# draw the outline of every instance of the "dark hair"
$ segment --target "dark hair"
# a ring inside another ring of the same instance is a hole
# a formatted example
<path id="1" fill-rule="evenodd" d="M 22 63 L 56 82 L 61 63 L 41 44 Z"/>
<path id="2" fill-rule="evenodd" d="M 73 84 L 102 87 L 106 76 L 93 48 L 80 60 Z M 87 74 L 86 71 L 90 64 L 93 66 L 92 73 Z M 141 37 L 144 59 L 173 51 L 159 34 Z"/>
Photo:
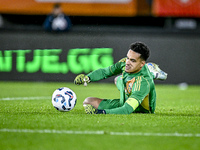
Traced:
<path id="1" fill-rule="evenodd" d="M 137 43 L 133 43 L 130 45 L 130 49 L 133 50 L 133 51 L 138 53 L 141 54 L 140 58 L 146 61 L 150 55 L 150 50 L 149 49 L 144 43 L 140 42 L 135 42 Z"/>

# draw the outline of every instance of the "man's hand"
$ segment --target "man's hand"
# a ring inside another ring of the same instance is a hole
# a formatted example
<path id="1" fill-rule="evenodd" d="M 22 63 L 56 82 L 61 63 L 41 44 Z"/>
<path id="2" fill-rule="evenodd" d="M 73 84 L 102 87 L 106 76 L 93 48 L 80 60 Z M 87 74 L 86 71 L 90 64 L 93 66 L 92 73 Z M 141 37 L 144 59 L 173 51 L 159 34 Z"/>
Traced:
<path id="1" fill-rule="evenodd" d="M 74 84 L 78 85 L 83 84 L 85 85 L 83 86 L 87 86 L 87 85 L 90 81 L 89 77 L 83 74 L 81 74 L 77 76 L 74 81 Z"/>
<path id="2" fill-rule="evenodd" d="M 106 111 L 104 110 L 100 110 L 89 104 L 85 104 L 84 107 L 86 113 L 89 114 L 106 114 Z"/>

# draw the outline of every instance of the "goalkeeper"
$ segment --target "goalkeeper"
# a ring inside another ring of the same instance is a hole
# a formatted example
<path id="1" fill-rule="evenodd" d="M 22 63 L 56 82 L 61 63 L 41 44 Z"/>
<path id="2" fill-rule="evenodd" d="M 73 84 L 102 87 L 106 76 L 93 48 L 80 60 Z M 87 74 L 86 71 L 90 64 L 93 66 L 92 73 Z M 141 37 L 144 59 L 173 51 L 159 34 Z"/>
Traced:
<path id="1" fill-rule="evenodd" d="M 140 42 L 135 43 L 131 44 L 127 54 L 127 57 L 122 59 L 116 63 L 106 68 L 96 70 L 86 75 L 82 74 L 78 75 L 73 82 L 78 85 L 98 81 L 115 75 L 122 74 L 115 78 L 115 83 L 120 92 L 120 98 L 116 99 L 104 99 L 93 97 L 89 97 L 84 100 L 83 105 L 87 114 L 120 114 L 143 113 L 154 113 L 156 106 L 156 92 L 154 83 L 153 79 L 159 79 L 164 80 L 167 78 L 167 74 L 161 70 L 156 64 L 150 63 L 146 64 L 146 60 L 147 60 L 150 54 L 149 48 L 145 44 Z"/>

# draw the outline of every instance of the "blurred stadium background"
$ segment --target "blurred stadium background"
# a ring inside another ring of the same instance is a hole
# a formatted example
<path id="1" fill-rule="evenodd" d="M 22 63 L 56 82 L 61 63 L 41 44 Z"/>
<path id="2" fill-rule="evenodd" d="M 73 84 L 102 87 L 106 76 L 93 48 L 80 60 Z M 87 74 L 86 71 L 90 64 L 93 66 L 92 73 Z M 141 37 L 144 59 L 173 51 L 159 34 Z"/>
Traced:
<path id="1" fill-rule="evenodd" d="M 10 1 L 0 0 L 0 80 L 7 81 L 63 81 L 72 82 L 77 73 L 87 73 L 99 67 L 105 67 L 117 61 L 126 55 L 130 43 L 137 41 L 145 42 L 151 48 L 151 56 L 149 60 L 159 64 L 161 68 L 169 74 L 167 81 L 156 83 L 175 84 L 183 83 L 192 84 L 200 84 L 199 76 L 200 76 L 199 58 L 200 54 L 200 20 L 200 0 L 101 0 L 8 0 Z M 63 10 L 70 18 L 73 25 L 70 31 L 62 33 L 45 32 L 43 28 L 43 23 L 46 17 L 52 10 L 54 3 L 60 3 Z M 105 80 L 112 83 L 113 78 Z"/>

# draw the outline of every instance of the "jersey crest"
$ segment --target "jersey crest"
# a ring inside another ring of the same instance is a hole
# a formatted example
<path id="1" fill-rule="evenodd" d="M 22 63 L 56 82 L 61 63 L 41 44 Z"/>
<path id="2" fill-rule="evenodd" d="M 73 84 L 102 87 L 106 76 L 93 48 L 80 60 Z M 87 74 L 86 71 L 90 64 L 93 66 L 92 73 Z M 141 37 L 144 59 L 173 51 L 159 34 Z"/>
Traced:
<path id="1" fill-rule="evenodd" d="M 126 87 L 125 92 L 129 94 L 131 93 L 133 87 L 134 81 L 135 83 L 135 78 L 132 78 L 132 79 L 126 82 Z"/>

